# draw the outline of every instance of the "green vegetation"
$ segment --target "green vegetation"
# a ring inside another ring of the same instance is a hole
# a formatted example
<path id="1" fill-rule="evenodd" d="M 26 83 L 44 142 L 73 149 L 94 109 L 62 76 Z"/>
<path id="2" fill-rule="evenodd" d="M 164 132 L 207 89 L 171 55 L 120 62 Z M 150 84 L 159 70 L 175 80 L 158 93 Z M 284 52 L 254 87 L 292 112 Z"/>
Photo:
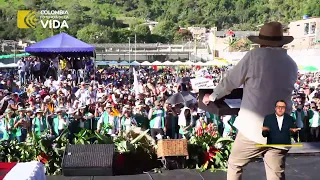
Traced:
<path id="1" fill-rule="evenodd" d="M 183 31 L 178 31 L 180 27 L 196 26 L 211 27 L 217 26 L 218 30 L 230 28 L 234 30 L 255 30 L 257 25 L 261 24 L 268 21 L 275 20 L 287 23 L 292 20 L 300 19 L 305 14 L 311 16 L 320 16 L 320 0 L 196 0 L 93 0 L 0 0 L 0 39 L 29 39 L 38 41 L 60 32 L 64 31 L 78 38 L 90 43 L 118 43 L 127 42 L 129 38 L 133 38 L 137 33 L 137 41 L 149 43 L 156 42 L 170 43 L 175 42 L 182 42 L 190 39 L 190 33 Z M 17 29 L 16 18 L 17 10 L 22 10 L 24 9 L 68 10 L 69 14 L 69 20 L 67 20 L 70 29 L 59 29 L 57 30 L 43 29 L 40 24 L 36 29 Z M 152 34 L 144 23 L 147 20 L 159 21 Z"/>

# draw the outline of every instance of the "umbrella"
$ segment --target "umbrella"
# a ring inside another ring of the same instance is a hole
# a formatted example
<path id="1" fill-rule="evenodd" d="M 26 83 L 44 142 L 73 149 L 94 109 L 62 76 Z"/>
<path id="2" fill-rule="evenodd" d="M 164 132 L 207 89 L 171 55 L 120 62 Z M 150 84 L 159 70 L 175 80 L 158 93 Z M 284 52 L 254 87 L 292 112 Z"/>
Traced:
<path id="1" fill-rule="evenodd" d="M 315 72 L 319 71 L 318 68 L 317 68 L 313 66 L 306 66 L 301 70 L 308 72 Z"/>
<path id="2" fill-rule="evenodd" d="M 195 101 L 196 99 L 197 98 L 193 96 L 190 92 L 184 91 L 183 92 L 179 92 L 172 95 L 165 101 L 167 102 L 165 103 L 174 105 L 177 104 L 186 104 L 192 101 Z"/>

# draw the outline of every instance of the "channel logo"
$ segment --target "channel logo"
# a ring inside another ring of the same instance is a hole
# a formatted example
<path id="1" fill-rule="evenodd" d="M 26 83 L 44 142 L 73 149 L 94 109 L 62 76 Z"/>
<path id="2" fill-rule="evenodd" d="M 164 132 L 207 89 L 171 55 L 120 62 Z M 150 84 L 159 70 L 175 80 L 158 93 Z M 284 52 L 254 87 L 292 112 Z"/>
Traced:
<path id="1" fill-rule="evenodd" d="M 37 20 L 36 15 L 36 11 L 28 10 L 18 10 L 17 15 L 17 27 L 20 28 L 24 28 L 22 29 L 29 28 L 35 28 L 36 26 Z"/>

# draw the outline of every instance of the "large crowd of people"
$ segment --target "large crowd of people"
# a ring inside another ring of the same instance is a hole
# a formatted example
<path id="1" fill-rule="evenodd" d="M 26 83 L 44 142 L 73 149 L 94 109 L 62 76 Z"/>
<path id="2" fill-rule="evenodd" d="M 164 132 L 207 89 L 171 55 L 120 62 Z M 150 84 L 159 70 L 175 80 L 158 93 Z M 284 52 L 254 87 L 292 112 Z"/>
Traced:
<path id="1" fill-rule="evenodd" d="M 63 130 L 68 129 L 71 144 L 75 134 L 84 129 L 105 133 L 114 136 L 121 132 L 130 130 L 133 126 L 145 129 L 150 129 L 150 133 L 153 138 L 188 138 L 192 131 L 203 124 L 215 123 L 221 136 L 235 137 L 236 129 L 232 126 L 236 116 L 218 116 L 202 110 L 198 108 L 197 91 L 193 88 L 188 80 L 184 81 L 182 77 L 194 78 L 199 75 L 200 67 L 183 68 L 169 67 L 160 68 L 154 67 L 118 67 L 93 68 L 90 63 L 84 63 L 84 75 L 77 74 L 79 67 L 75 72 L 69 64 L 60 71 L 58 76 L 53 75 L 59 67 L 55 64 L 51 67 L 46 65 L 47 70 L 40 67 L 42 62 L 37 58 L 28 57 L 21 59 L 18 63 L 18 70 L 6 70 L 1 72 L 0 77 L 0 113 L 1 117 L 0 124 L 0 139 L 5 140 L 17 140 L 22 143 L 31 131 L 40 136 L 45 132 L 57 137 Z M 319 141 L 320 119 L 318 108 L 320 104 L 320 88 L 318 75 L 313 73 L 300 74 L 295 85 L 296 89 L 293 93 L 292 100 L 294 104 L 292 115 L 294 117 L 296 126 L 303 129 L 292 138 L 296 141 Z M 194 96 L 194 101 L 187 104 L 179 102 L 174 104 L 166 102 L 169 97 L 182 91 L 187 91 Z M 216 84 L 220 81 L 221 73 L 227 72 L 229 67 L 206 67 L 206 74 L 202 75 L 210 79 Z M 133 68 L 137 72 L 138 85 L 134 86 Z"/>

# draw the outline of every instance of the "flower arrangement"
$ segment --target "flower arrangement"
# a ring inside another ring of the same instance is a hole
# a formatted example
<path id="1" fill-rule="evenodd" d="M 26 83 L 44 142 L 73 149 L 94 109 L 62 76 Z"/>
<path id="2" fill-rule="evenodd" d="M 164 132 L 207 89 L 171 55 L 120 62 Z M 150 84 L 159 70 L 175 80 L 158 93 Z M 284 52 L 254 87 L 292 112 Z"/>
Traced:
<path id="1" fill-rule="evenodd" d="M 197 156 L 200 160 L 197 161 L 197 167 L 202 171 L 209 169 L 212 171 L 219 170 L 226 170 L 227 168 L 227 161 L 231 150 L 231 146 L 233 142 L 233 140 L 229 138 L 221 138 L 218 133 L 217 128 L 212 122 L 211 124 L 207 125 L 205 124 L 202 126 L 195 129 L 192 136 L 189 141 L 191 145 L 192 144 L 197 146 L 201 149 L 195 153 L 201 153 Z M 191 155 L 191 157 L 195 157 L 193 156 Z"/>

